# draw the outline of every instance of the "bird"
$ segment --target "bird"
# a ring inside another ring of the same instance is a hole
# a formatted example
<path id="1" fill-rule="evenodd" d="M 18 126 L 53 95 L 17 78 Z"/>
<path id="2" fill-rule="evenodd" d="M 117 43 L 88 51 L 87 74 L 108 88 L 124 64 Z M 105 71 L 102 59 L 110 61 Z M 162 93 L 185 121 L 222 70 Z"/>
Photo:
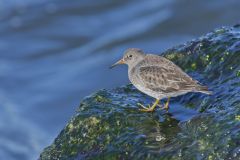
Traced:
<path id="1" fill-rule="evenodd" d="M 141 107 L 139 111 L 148 112 L 153 112 L 157 106 L 161 106 L 159 104 L 160 100 L 168 98 L 163 108 L 167 111 L 169 110 L 169 103 L 171 97 L 175 97 L 191 92 L 198 92 L 206 94 L 212 94 L 212 92 L 208 90 L 208 87 L 201 84 L 196 80 L 195 80 L 186 73 L 179 67 L 171 61 L 161 56 L 153 54 L 145 54 L 141 49 L 135 48 L 130 48 L 125 51 L 122 59 L 113 64 L 110 68 L 112 68 L 120 64 L 127 64 L 128 68 L 128 77 L 131 83 L 140 91 L 154 98 L 155 98 L 155 102 L 151 105 L 145 106 L 140 103 L 137 104 Z"/>

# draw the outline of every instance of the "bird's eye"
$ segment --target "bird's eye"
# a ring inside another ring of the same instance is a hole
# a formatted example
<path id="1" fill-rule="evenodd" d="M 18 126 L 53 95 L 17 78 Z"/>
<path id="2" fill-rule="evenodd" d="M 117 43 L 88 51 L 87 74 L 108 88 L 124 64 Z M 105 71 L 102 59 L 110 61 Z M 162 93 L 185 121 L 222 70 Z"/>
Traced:
<path id="1" fill-rule="evenodd" d="M 129 55 L 129 58 L 133 57 L 131 56 L 133 55 Z"/>

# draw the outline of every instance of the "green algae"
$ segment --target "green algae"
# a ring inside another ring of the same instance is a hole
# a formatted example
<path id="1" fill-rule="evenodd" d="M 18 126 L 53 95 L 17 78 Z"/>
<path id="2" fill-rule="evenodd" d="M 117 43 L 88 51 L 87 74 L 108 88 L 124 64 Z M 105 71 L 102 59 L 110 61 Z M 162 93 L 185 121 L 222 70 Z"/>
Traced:
<path id="1" fill-rule="evenodd" d="M 236 76 L 239 77 L 240 77 L 240 71 L 239 69 L 236 73 Z"/>
<path id="2" fill-rule="evenodd" d="M 100 95 L 96 95 L 95 97 L 95 101 L 105 103 L 110 103 L 111 101 L 111 100 L 107 98 Z"/>
<path id="3" fill-rule="evenodd" d="M 192 76 L 208 86 L 213 91 L 213 95 L 209 96 L 201 94 L 191 93 L 172 99 L 170 106 L 170 112 L 167 113 L 159 108 L 153 113 L 140 113 L 136 104 L 140 102 L 147 104 L 153 100 L 136 90 L 132 85 L 129 85 L 111 90 L 101 90 L 83 100 L 80 105 L 75 116 L 71 119 L 55 140 L 52 145 L 46 148 L 40 156 L 41 160 L 64 159 L 151 159 L 207 159 L 211 160 L 220 159 L 240 159 L 240 104 L 239 96 L 240 90 L 239 80 L 240 74 L 240 31 L 238 26 L 232 27 L 223 27 L 197 39 L 167 50 L 163 55 L 167 58 L 173 61 Z M 190 109 L 197 111 L 197 114 L 186 114 Z"/>
<path id="4" fill-rule="evenodd" d="M 236 115 L 235 118 L 236 121 L 240 121 L 240 115 Z"/>
<path id="5" fill-rule="evenodd" d="M 196 63 L 192 63 L 191 66 L 192 70 L 196 70 Z"/>

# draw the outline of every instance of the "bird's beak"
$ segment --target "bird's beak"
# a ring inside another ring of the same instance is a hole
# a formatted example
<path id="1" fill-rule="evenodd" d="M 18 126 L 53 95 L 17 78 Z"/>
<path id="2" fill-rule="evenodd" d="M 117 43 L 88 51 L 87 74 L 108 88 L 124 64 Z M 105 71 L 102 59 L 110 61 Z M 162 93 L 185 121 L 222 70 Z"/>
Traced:
<path id="1" fill-rule="evenodd" d="M 116 62 L 116 63 L 111 66 L 110 65 L 110 69 L 111 69 L 117 65 L 121 64 L 125 64 L 124 60 L 122 59 Z"/>

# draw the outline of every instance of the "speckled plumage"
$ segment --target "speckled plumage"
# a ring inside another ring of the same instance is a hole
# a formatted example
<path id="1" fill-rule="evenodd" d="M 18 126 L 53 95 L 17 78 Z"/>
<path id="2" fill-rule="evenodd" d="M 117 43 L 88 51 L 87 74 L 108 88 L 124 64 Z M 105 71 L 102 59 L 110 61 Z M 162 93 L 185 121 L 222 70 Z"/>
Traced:
<path id="1" fill-rule="evenodd" d="M 128 75 L 130 80 L 135 87 L 142 92 L 146 94 L 159 100 L 165 98 L 171 97 L 175 97 L 190 92 L 201 92 L 207 94 L 211 93 L 206 86 L 202 86 L 199 82 L 193 79 L 179 68 L 179 67 L 169 60 L 163 57 L 157 55 L 149 54 L 144 54 L 144 52 L 139 49 L 131 48 L 126 51 L 122 60 L 121 60 L 114 65 L 123 63 L 128 65 Z"/>
<path id="2" fill-rule="evenodd" d="M 190 92 L 201 92 L 208 93 L 207 87 L 202 86 L 195 80 L 194 80 L 184 72 L 177 66 L 172 62 L 163 57 L 155 55 L 149 54 L 145 55 L 144 59 L 140 61 L 135 65 L 129 67 L 128 71 L 128 75 L 130 80 L 135 87 L 141 91 L 157 99 L 160 99 L 168 97 L 173 97 Z"/>

